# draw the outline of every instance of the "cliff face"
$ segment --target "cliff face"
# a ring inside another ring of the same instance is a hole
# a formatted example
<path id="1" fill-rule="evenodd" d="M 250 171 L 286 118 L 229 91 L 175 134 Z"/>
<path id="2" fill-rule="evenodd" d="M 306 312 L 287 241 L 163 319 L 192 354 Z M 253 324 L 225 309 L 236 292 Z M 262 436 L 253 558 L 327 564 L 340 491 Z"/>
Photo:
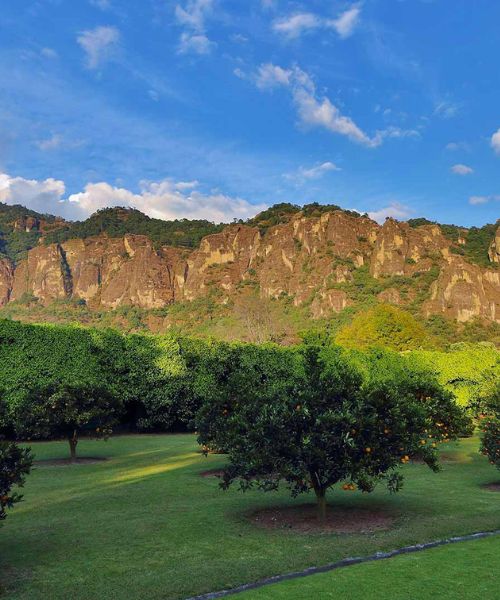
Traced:
<path id="1" fill-rule="evenodd" d="M 339 210 L 306 218 L 299 212 L 286 223 L 272 227 L 261 233 L 258 228 L 245 225 L 230 225 L 221 232 L 204 238 L 196 251 L 170 247 L 155 248 L 148 237 L 137 235 L 126 235 L 120 238 L 97 237 L 85 239 L 72 239 L 63 243 L 36 247 L 14 268 L 10 261 L 0 259 L 0 305 L 20 299 L 27 294 L 46 304 L 65 298 L 82 299 L 92 308 L 115 308 L 121 305 L 133 305 L 145 308 L 159 308 L 178 301 L 188 301 L 211 295 L 222 304 L 248 289 L 256 290 L 265 298 L 288 297 L 294 304 L 309 306 L 312 317 L 324 317 L 357 301 L 350 291 L 358 273 L 388 284 L 378 296 L 381 301 L 403 304 L 415 297 L 411 284 L 424 274 L 433 274 L 421 303 L 423 315 L 440 314 L 463 322 L 477 317 L 493 321 L 500 321 L 500 271 L 495 267 L 500 260 L 500 228 L 488 251 L 492 268 L 482 268 L 450 252 L 451 243 L 436 224 L 415 227 L 389 219 L 381 226 L 365 217 L 354 217 Z M 410 281 L 410 291 L 404 296 L 393 284 L 398 277 Z"/>
<path id="2" fill-rule="evenodd" d="M 4 259 L 0 258 L 0 307 L 4 305 L 9 301 L 13 284 L 14 273 L 14 269 L 12 264 L 9 259 Z"/>

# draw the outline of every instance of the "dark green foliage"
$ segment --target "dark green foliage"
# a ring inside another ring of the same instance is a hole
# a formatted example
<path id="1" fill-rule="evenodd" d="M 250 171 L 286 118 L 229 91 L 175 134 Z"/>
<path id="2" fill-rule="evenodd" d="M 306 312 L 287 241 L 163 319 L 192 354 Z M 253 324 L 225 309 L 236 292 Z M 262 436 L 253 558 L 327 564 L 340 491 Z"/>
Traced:
<path id="1" fill-rule="evenodd" d="M 496 466 L 500 471 L 500 382 L 497 380 L 490 394 L 481 400 L 480 407 L 481 411 L 479 415 L 481 430 L 482 430 L 480 451 L 487 456 L 491 464 Z"/>
<path id="2" fill-rule="evenodd" d="M 25 476 L 29 474 L 33 458 L 30 449 L 25 448 L 23 449 L 11 442 L 7 442 L 0 439 L 0 521 L 6 519 L 6 509 L 12 508 L 14 504 L 22 500 L 22 495 L 17 492 L 12 492 L 12 487 L 17 486 L 22 487 L 25 481 Z"/>
<path id="3" fill-rule="evenodd" d="M 348 210 L 334 204 L 320 204 L 316 202 L 304 205 L 301 210 L 305 217 L 318 217 L 325 213 L 330 212 L 337 211 L 341 211 L 353 217 L 357 218 L 363 216 L 356 211 Z"/>
<path id="4" fill-rule="evenodd" d="M 104 386 L 91 386 L 83 384 L 61 384 L 56 381 L 44 387 L 36 386 L 26 391 L 16 404 L 9 407 L 8 418 L 20 438 L 63 439 L 69 440 L 71 459 L 76 459 L 76 448 L 79 438 L 84 434 L 99 438 L 106 438 L 111 434 L 113 426 L 117 424 L 122 408 L 121 401 Z"/>
<path id="5" fill-rule="evenodd" d="M 488 252 L 489 247 L 497 229 L 499 222 L 495 224 L 488 224 L 481 227 L 473 227 L 469 229 L 466 238 L 467 241 L 464 247 L 465 253 L 465 257 L 472 262 L 487 267 L 493 267 L 494 265 L 489 261 Z"/>
<path id="6" fill-rule="evenodd" d="M 41 230 L 37 227 L 28 232 L 22 229 L 14 229 L 15 222 L 29 217 L 38 221 L 43 221 L 48 226 L 55 226 L 57 219 L 51 215 L 43 215 L 19 205 L 12 206 L 0 203 L 0 256 L 7 256 L 15 262 L 25 258 L 27 251 L 36 246 L 41 235 Z"/>
<path id="7" fill-rule="evenodd" d="M 271 402 L 279 399 L 284 400 L 291 389 L 297 384 L 303 369 L 296 349 L 284 348 L 270 344 L 256 345 L 234 344 L 219 344 L 210 348 L 195 381 L 194 390 L 202 404 L 201 415 L 197 420 L 197 426 L 204 445 L 222 450 L 225 446 L 224 438 L 226 418 L 235 403 L 255 403 L 259 399 Z"/>
<path id="8" fill-rule="evenodd" d="M 484 267 L 496 267 L 489 261 L 488 250 L 500 222 L 499 220 L 494 224 L 487 224 L 481 227 L 472 227 L 469 229 L 454 225 L 442 224 L 422 218 L 408 220 L 409 225 L 414 228 L 424 225 L 439 225 L 444 235 L 453 242 L 450 252 L 464 256 L 466 260 Z M 465 244 L 458 244 L 459 238 L 465 238 Z"/>
<path id="9" fill-rule="evenodd" d="M 148 236 L 157 247 L 168 245 L 172 246 L 197 247 L 204 236 L 222 231 L 223 225 L 218 225 L 205 220 L 178 219 L 170 221 L 151 218 L 136 209 L 124 208 L 107 208 L 98 211 L 86 220 L 81 222 L 68 223 L 65 227 L 46 235 L 45 243 L 60 243 L 73 238 L 86 238 L 106 234 L 111 237 L 120 237 L 126 234 L 138 234 Z"/>
<path id="10" fill-rule="evenodd" d="M 196 411 L 206 399 L 224 396 L 229 403 L 236 394 L 248 395 L 252 393 L 275 395 L 278 384 L 284 388 L 294 382 L 303 370 L 299 357 L 299 346 L 281 347 L 270 344 L 259 345 L 204 340 L 172 335 L 123 334 L 109 329 L 101 330 L 72 326 L 30 325 L 0 320 L 0 389 L 4 390 L 5 403 L 13 413 L 33 390 L 47 388 L 55 383 L 61 386 L 85 386 L 92 389 L 103 388 L 114 397 L 123 401 L 125 411 L 120 422 L 128 428 L 152 431 L 188 430 L 193 428 Z M 461 403 L 465 404 L 462 394 L 465 383 L 449 379 L 457 372 L 461 378 L 479 377 L 469 389 L 478 390 L 485 388 L 487 377 L 495 377 L 498 354 L 493 346 L 474 345 L 452 353 L 419 351 L 410 353 L 408 368 L 420 363 L 435 370 L 442 383 L 457 395 Z M 0 425 L 7 432 L 12 431 L 12 423 L 0 417 Z M 311 335 L 304 339 L 324 343 L 325 335 Z M 350 352 L 350 356 L 361 355 L 365 353 Z M 381 368 L 392 373 L 393 367 Z"/>
<path id="11" fill-rule="evenodd" d="M 228 453 L 229 466 L 225 469 L 221 486 L 227 488 L 236 480 L 243 491 L 255 485 L 264 491 L 275 490 L 283 482 L 294 496 L 313 489 L 317 497 L 320 517 L 324 517 L 326 507 L 325 494 L 330 487 L 344 480 L 347 487 L 355 485 L 365 492 L 371 492 L 379 480 L 385 479 L 389 489 L 396 492 L 401 486 L 402 477 L 397 468 L 412 456 L 420 456 L 432 469 L 437 470 L 436 443 L 457 436 L 466 419 L 451 395 L 442 388 L 428 372 L 397 368 L 387 369 L 393 363 L 385 361 L 384 377 L 364 377 L 363 372 L 342 350 L 329 344 L 305 343 L 299 350 L 299 361 L 293 370 L 293 376 L 285 379 L 274 369 L 266 370 L 231 360 L 231 376 L 221 373 L 211 396 L 203 405 L 198 415 L 199 442 L 209 449 L 221 449 Z M 380 372 L 380 364 L 371 370 Z"/>
<path id="12" fill-rule="evenodd" d="M 263 233 L 270 227 L 288 222 L 294 214 L 300 211 L 306 217 L 318 217 L 327 212 L 337 211 L 341 211 L 346 213 L 353 217 L 361 217 L 359 212 L 342 209 L 340 206 L 331 204 L 320 204 L 315 202 L 302 206 L 290 203 L 282 203 L 276 204 L 247 221 L 247 224 L 258 227 Z"/>
<path id="13" fill-rule="evenodd" d="M 407 223 L 411 226 L 409 227 L 416 228 L 425 225 L 430 225 L 435 224 L 434 222 L 422 217 L 418 218 L 409 219 Z"/>
<path id="14" fill-rule="evenodd" d="M 124 398 L 128 411 L 128 417 L 138 429 L 154 431 L 184 430 L 191 425 L 196 407 L 191 404 L 191 377 L 193 373 L 188 370 L 188 364 L 182 355 L 180 341 L 170 336 L 132 335 L 126 339 L 126 349 L 124 357 L 126 368 L 122 378 L 125 383 L 124 390 Z"/>
<path id="15" fill-rule="evenodd" d="M 269 228 L 269 227 L 288 222 L 292 216 L 300 210 L 300 206 L 289 203 L 280 203 L 275 205 L 260 213 L 246 222 L 250 225 L 259 227 L 263 231 Z"/>
<path id="16" fill-rule="evenodd" d="M 116 331 L 86 329 L 82 327 L 42 325 L 25 325 L 12 321 L 2 320 L 0 324 L 0 388 L 6 391 L 5 401 L 10 405 L 15 404 L 23 398 L 27 390 L 43 388 L 56 382 L 72 385 L 76 383 L 93 387 L 102 386 L 115 391 L 118 396 L 122 384 L 120 376 L 126 369 L 123 361 L 125 344 L 125 338 Z"/>
<path id="17" fill-rule="evenodd" d="M 12 416 L 18 435 L 35 439 L 50 439 L 73 438 L 76 433 L 89 433 L 94 437 L 105 437 L 111 433 L 111 426 L 116 424 L 121 407 L 121 403 L 111 395 L 105 387 L 91 387 L 87 385 L 74 385 L 54 383 L 42 388 L 35 388 L 26 392 L 21 401 L 16 404 Z"/>

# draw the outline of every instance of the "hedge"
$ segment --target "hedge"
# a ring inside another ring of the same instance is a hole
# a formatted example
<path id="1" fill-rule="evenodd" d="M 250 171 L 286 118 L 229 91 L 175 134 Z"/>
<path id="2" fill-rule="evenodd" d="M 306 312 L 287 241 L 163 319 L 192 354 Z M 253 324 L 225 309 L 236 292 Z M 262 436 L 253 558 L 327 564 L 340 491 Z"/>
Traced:
<path id="1" fill-rule="evenodd" d="M 298 347 L 284 347 L 272 344 L 257 345 L 190 338 L 174 335 L 126 334 L 113 330 L 43 324 L 24 324 L 8 320 L 0 320 L 0 396 L 6 404 L 5 417 L 0 419 L 0 428 L 9 433 L 9 409 L 24 398 L 27 393 L 55 382 L 72 386 L 104 387 L 124 402 L 122 425 L 128 428 L 149 431 L 193 430 L 196 412 L 203 401 L 229 389 L 219 383 L 235 376 L 235 365 L 243 366 L 254 374 L 253 383 L 263 394 L 268 393 L 270 385 L 278 385 L 280 380 L 293 379 L 301 369 L 297 361 Z M 455 393 L 460 404 L 466 405 L 471 397 L 499 375 L 499 352 L 493 347 L 482 344 L 461 344 L 450 352 L 416 351 L 400 354 L 386 350 L 343 350 L 346 356 L 360 365 L 367 379 L 383 376 L 386 372 L 420 366 L 422 370 L 433 370 L 443 386 Z"/>

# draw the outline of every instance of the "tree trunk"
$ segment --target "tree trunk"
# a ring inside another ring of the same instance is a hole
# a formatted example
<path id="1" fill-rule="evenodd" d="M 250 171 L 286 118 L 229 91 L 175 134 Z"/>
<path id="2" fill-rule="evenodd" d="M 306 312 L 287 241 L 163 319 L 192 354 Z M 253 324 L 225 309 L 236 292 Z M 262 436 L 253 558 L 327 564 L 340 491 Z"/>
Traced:
<path id="1" fill-rule="evenodd" d="M 327 509 L 326 496 L 326 490 L 315 490 L 316 495 L 317 499 L 318 519 L 323 523 L 326 519 L 326 513 Z"/>
<path id="2" fill-rule="evenodd" d="M 76 447 L 78 443 L 77 434 L 76 429 L 73 433 L 72 437 L 69 437 L 69 441 L 70 451 L 71 462 L 76 462 Z"/>

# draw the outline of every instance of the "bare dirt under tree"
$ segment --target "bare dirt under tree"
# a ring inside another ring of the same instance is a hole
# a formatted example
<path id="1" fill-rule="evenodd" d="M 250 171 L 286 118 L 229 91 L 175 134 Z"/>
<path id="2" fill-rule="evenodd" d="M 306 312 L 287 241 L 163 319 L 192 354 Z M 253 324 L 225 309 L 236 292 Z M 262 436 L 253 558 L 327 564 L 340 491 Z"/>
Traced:
<path id="1" fill-rule="evenodd" d="M 209 469 L 211 470 L 207 470 L 200 473 L 200 476 L 205 478 L 212 477 L 220 477 L 223 475 L 224 471 L 223 469 Z"/>
<path id="2" fill-rule="evenodd" d="M 51 459 L 47 459 L 39 460 L 35 461 L 34 465 L 38 467 L 57 466 L 67 466 L 78 465 L 93 464 L 109 460 L 104 457 L 78 457 L 72 461 L 70 458 Z"/>
<path id="3" fill-rule="evenodd" d="M 483 487 L 489 491 L 500 492 L 500 482 L 491 482 L 493 483 L 485 484 Z"/>
<path id="4" fill-rule="evenodd" d="M 371 510 L 356 508 L 334 507 L 328 507 L 325 520 L 321 522 L 318 518 L 317 506 L 313 504 L 305 504 L 291 507 L 277 507 L 265 509 L 254 512 L 249 515 L 251 522 L 260 527 L 271 529 L 282 529 L 302 533 L 337 533 L 341 534 L 356 533 L 367 533 L 389 529 L 396 518 L 381 510 Z"/>

